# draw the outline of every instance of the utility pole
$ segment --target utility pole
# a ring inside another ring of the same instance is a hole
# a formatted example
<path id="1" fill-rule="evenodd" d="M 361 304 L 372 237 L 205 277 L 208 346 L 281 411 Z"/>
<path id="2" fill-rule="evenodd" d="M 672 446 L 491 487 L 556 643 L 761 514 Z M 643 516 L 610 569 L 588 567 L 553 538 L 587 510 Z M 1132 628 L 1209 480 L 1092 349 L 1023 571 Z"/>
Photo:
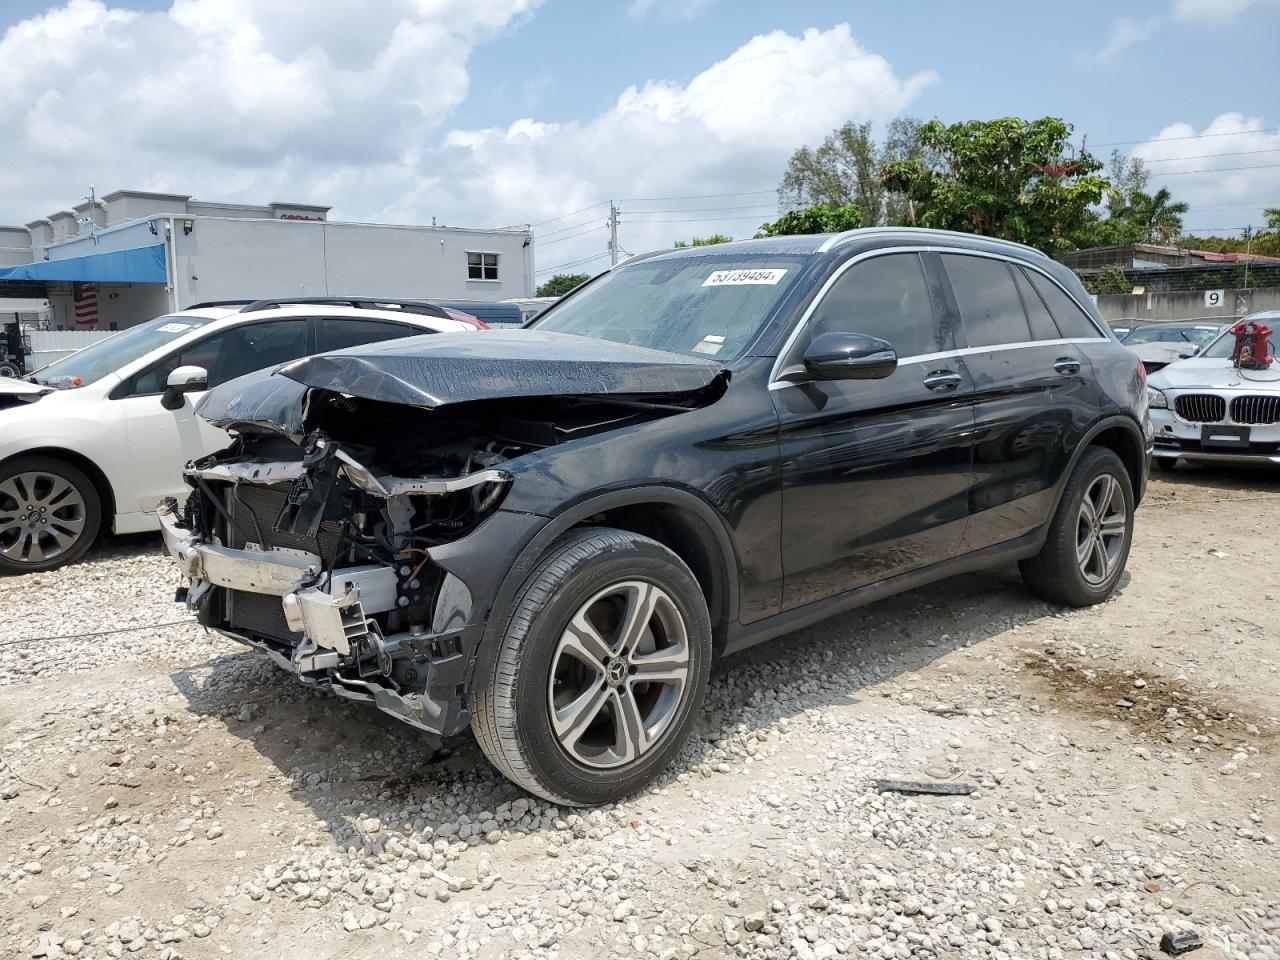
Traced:
<path id="1" fill-rule="evenodd" d="M 618 234 L 619 212 L 614 201 L 610 200 L 610 207 L 609 225 L 610 231 L 609 250 L 611 265 L 616 265 L 619 259 Z"/>
<path id="2" fill-rule="evenodd" d="M 1249 285 L 1249 271 L 1251 256 L 1251 242 L 1253 233 L 1251 225 L 1245 227 L 1246 253 L 1243 287 L 1247 290 Z"/>

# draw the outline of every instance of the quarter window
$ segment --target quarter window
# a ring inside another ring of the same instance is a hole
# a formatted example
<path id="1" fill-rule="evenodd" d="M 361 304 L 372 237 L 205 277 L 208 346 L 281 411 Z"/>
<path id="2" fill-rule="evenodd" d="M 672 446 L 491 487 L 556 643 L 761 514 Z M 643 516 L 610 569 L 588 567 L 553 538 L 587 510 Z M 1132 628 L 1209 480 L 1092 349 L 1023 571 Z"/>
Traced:
<path id="1" fill-rule="evenodd" d="M 414 328 L 392 322 L 366 320 L 354 318 L 320 318 L 317 322 L 317 352 L 322 352 L 421 334 L 430 333 L 430 330 Z"/>
<path id="2" fill-rule="evenodd" d="M 943 254 L 942 258 L 956 298 L 968 346 L 977 347 L 1026 342 L 1032 338 L 1028 320 L 1008 266 L 1004 260 L 972 256 Z"/>
<path id="3" fill-rule="evenodd" d="M 499 257 L 498 253 L 466 252 L 468 280 L 498 280 L 498 263 Z"/>
<path id="4" fill-rule="evenodd" d="M 919 254 L 890 254 L 871 258 L 850 268 L 835 283 L 817 306 L 809 322 L 811 336 L 832 332 L 855 332 L 883 339 L 893 346 L 900 358 L 938 352 L 945 349 Z"/>
<path id="5" fill-rule="evenodd" d="M 1051 340 L 1060 338 L 1062 335 L 1047 308 L 1021 268 L 1015 268 L 1012 273 L 1025 309 L 1033 337 L 1037 340 Z"/>
<path id="6" fill-rule="evenodd" d="M 1069 338 L 1101 338 L 1103 335 L 1081 307 L 1055 283 L 1037 271 L 1027 271 L 1032 283 L 1047 305 L 1064 337 Z"/>

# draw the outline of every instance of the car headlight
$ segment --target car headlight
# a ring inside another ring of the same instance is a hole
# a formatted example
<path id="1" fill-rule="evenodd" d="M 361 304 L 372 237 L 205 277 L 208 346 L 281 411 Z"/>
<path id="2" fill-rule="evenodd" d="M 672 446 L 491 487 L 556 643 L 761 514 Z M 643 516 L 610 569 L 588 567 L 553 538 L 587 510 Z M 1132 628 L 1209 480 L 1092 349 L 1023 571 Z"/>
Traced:
<path id="1" fill-rule="evenodd" d="M 1146 389 L 1149 407 L 1153 409 L 1168 409 L 1169 404 L 1166 396 L 1162 391 L 1149 385 Z"/>

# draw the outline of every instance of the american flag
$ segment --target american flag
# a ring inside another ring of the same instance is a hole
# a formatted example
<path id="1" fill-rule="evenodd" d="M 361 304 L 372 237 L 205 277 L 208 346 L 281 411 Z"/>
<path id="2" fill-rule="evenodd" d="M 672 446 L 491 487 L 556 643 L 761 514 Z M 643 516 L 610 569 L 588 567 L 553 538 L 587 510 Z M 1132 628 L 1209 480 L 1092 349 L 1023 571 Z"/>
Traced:
<path id="1" fill-rule="evenodd" d="M 79 328 L 89 328 L 96 327 L 98 323 L 97 285 L 93 282 L 75 282 L 73 286 L 75 325 Z"/>

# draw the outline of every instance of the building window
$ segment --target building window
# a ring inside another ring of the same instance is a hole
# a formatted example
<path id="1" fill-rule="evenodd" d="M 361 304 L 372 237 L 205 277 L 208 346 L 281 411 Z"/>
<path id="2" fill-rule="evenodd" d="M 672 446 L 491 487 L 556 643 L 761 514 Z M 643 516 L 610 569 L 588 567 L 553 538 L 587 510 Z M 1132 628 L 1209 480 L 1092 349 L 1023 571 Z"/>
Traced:
<path id="1" fill-rule="evenodd" d="M 468 280 L 498 280 L 498 261 L 499 255 L 495 253 L 466 252 Z"/>

